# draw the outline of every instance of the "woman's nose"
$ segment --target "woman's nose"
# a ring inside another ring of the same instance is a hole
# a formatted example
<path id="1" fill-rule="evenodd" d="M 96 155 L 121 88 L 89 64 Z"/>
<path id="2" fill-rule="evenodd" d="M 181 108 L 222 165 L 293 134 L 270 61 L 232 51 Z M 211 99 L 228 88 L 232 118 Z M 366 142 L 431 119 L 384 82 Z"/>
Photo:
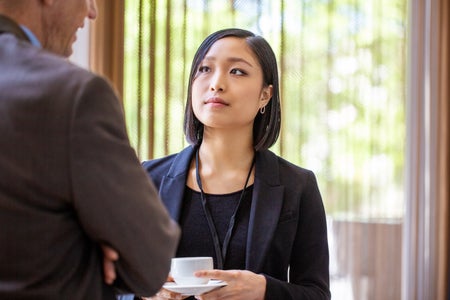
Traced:
<path id="1" fill-rule="evenodd" d="M 225 81 L 222 75 L 220 74 L 215 74 L 212 78 L 210 84 L 210 90 L 213 91 L 224 91 L 225 87 Z"/>

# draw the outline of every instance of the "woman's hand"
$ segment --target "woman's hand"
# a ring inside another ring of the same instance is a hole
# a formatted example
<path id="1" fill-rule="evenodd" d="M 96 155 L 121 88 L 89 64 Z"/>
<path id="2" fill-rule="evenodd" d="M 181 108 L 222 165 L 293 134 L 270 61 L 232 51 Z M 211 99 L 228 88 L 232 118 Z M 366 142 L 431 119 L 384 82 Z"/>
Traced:
<path id="1" fill-rule="evenodd" d="M 157 294 L 152 297 L 141 297 L 141 299 L 146 300 L 171 300 L 184 299 L 188 297 L 189 296 L 184 296 L 181 294 L 170 291 L 163 288 L 161 288 L 158 292 Z M 169 275 L 167 279 L 167 282 L 172 282 L 174 281 L 172 277 Z"/>
<path id="2" fill-rule="evenodd" d="M 158 292 L 157 294 L 152 297 L 149 298 L 145 297 L 141 297 L 141 299 L 146 300 L 169 300 L 184 299 L 188 297 L 181 294 L 169 291 L 163 288 L 161 288 Z"/>
<path id="3" fill-rule="evenodd" d="M 228 284 L 223 287 L 201 295 L 196 297 L 196 299 L 203 300 L 225 299 L 230 300 L 263 300 L 265 295 L 266 287 L 266 280 L 264 276 L 245 270 L 210 270 L 208 271 L 200 271 L 195 273 L 196 276 L 201 277 L 206 277 L 224 281 Z"/>

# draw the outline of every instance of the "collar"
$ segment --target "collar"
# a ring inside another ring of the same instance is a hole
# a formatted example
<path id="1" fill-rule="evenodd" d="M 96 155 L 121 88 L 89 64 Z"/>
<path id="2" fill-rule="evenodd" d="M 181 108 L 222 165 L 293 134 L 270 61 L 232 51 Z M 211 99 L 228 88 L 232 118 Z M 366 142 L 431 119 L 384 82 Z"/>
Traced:
<path id="1" fill-rule="evenodd" d="M 4 15 L 0 15 L 0 34 L 5 33 L 9 33 L 14 35 L 19 39 L 30 42 L 30 41 L 27 35 L 23 30 L 15 21 Z"/>
<path id="2" fill-rule="evenodd" d="M 40 42 L 31 30 L 27 27 L 23 25 L 20 25 L 21 28 L 27 36 L 31 43 L 31 44 L 40 48 L 42 48 L 42 46 Z"/>

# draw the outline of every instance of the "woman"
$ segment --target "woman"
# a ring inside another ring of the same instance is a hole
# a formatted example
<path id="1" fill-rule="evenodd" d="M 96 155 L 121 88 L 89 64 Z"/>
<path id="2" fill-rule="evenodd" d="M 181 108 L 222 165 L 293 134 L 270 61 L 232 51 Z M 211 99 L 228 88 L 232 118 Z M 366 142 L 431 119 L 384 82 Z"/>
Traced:
<path id="1" fill-rule="evenodd" d="M 224 29 L 209 35 L 200 46 L 194 58 L 190 74 L 184 124 L 185 135 L 191 145 L 178 154 L 145 162 L 143 165 L 159 190 L 160 195 L 171 215 L 180 225 L 183 232 L 176 256 L 213 256 L 216 270 L 197 272 L 198 276 L 226 281 L 226 286 L 196 297 L 203 300 L 216 299 L 315 299 L 330 299 L 328 261 L 328 250 L 325 212 L 314 174 L 290 163 L 268 150 L 278 139 L 280 128 L 280 99 L 276 58 L 270 46 L 263 38 L 241 29 Z M 181 296 L 163 289 L 153 299 L 175 299 Z"/>

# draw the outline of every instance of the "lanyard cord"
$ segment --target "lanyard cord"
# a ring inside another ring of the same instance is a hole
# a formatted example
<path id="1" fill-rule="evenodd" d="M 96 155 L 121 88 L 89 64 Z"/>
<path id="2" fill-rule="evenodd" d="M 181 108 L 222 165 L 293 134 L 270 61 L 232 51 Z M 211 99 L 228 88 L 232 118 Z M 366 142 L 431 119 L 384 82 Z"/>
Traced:
<path id="1" fill-rule="evenodd" d="M 224 239 L 223 245 L 221 250 L 218 234 L 208 206 L 204 192 L 202 186 L 199 169 L 199 149 L 197 149 L 196 154 L 196 159 L 195 163 L 196 169 L 196 177 L 198 186 L 199 186 L 202 204 L 203 208 L 213 240 L 216 256 L 218 269 L 223 269 L 226 257 L 229 242 L 231 238 L 232 232 L 235 224 L 235 220 L 237 213 L 245 194 L 247 186 L 253 167 L 255 163 L 255 159 L 254 157 L 241 194 L 238 203 L 232 216 L 231 216 L 226 235 Z"/>

